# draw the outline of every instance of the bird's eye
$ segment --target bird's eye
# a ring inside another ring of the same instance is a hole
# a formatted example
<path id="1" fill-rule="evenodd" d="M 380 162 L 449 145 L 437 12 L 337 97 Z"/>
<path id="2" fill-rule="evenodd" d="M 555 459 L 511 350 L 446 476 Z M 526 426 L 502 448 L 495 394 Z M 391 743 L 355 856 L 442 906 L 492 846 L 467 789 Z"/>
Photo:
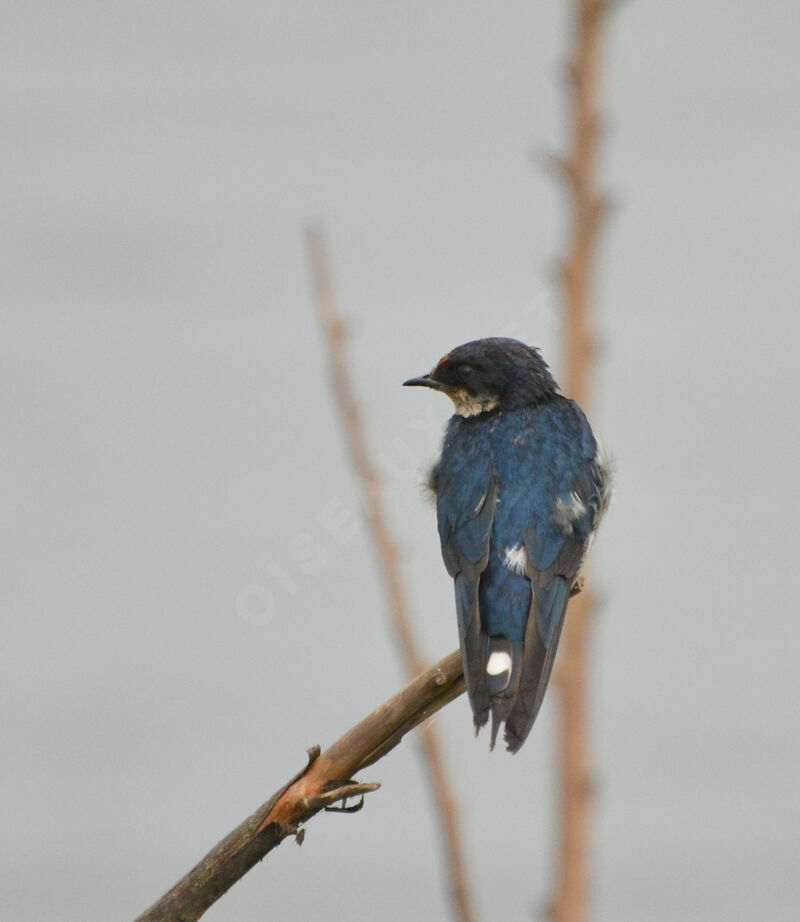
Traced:
<path id="1" fill-rule="evenodd" d="M 462 379 L 467 380 L 473 375 L 474 371 L 473 367 L 469 365 L 464 364 L 459 366 L 458 371 L 459 375 Z"/>

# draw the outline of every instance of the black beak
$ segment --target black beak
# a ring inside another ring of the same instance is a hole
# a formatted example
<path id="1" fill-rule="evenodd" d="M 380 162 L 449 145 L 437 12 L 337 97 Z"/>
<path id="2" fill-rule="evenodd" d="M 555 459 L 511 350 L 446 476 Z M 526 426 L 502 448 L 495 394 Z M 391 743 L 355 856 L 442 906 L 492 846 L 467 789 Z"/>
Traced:
<path id="1" fill-rule="evenodd" d="M 429 374 L 410 379 L 404 382 L 402 386 L 422 386 L 445 392 L 449 392 L 455 389 L 452 385 L 437 380 L 433 378 Z"/>

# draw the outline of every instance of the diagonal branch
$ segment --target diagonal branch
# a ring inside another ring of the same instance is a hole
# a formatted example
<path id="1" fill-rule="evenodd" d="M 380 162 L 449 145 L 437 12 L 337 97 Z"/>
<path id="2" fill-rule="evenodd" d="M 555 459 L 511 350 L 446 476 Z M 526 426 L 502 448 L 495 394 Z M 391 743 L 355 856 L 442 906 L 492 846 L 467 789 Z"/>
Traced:
<path id="1" fill-rule="evenodd" d="M 391 612 L 392 622 L 408 672 L 412 675 L 420 671 L 422 658 L 414 635 L 404 583 L 400 572 L 398 552 L 390 527 L 383 500 L 380 478 L 367 446 L 362 421 L 349 373 L 347 354 L 347 325 L 336 306 L 325 234 L 319 226 L 308 226 L 305 232 L 307 249 L 314 290 L 316 308 L 325 338 L 334 397 L 339 409 L 345 443 L 356 475 L 363 490 L 366 515 L 375 543 L 379 569 L 384 582 Z"/>
<path id="2" fill-rule="evenodd" d="M 186 875 L 153 906 L 137 918 L 136 922 L 196 922 L 225 892 L 286 838 L 294 835 L 300 843 L 304 831 L 300 826 L 321 810 L 328 809 L 339 799 L 346 810 L 346 798 L 361 797 L 380 786 L 376 783 L 360 783 L 350 780 L 358 771 L 380 759 L 400 743 L 404 735 L 465 691 L 460 653 L 456 651 L 419 675 L 397 694 L 382 704 L 321 754 L 318 746 L 310 748 L 308 765 L 219 843 Z"/>
<path id="3" fill-rule="evenodd" d="M 306 230 L 306 241 L 317 310 L 327 344 L 330 375 L 335 398 L 338 403 L 344 436 L 356 475 L 363 489 L 365 508 L 375 547 L 377 563 L 384 583 L 395 632 L 409 676 L 415 675 L 421 669 L 422 657 L 415 637 L 397 550 L 384 505 L 379 475 L 370 455 L 348 368 L 346 325 L 336 307 L 325 235 L 320 227 L 308 226 Z M 459 818 L 439 736 L 434 726 L 427 724 L 422 729 L 422 748 L 440 820 L 454 911 L 459 922 L 473 922 L 475 915 L 467 882 L 466 864 L 461 842 Z"/>

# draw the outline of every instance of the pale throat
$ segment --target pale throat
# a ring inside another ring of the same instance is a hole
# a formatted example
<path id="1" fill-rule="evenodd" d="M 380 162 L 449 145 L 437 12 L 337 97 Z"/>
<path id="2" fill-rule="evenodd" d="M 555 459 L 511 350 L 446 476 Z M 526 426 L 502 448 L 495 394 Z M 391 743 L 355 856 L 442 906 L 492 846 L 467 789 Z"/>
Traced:
<path id="1" fill-rule="evenodd" d="M 499 405 L 499 398 L 495 396 L 486 396 L 478 397 L 467 392 L 466 390 L 460 388 L 454 391 L 448 392 L 448 395 L 454 403 L 455 412 L 462 417 L 472 417 L 496 409 Z"/>

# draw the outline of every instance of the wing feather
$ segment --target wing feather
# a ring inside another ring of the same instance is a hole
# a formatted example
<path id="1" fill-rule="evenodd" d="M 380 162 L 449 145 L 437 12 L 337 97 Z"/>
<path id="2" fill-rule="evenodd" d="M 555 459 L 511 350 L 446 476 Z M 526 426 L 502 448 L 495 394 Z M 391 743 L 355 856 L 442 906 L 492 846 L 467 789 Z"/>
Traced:
<path id="1" fill-rule="evenodd" d="M 556 499 L 551 515 L 535 527 L 526 530 L 524 543 L 533 593 L 524 644 L 522 671 L 519 682 L 519 691 L 505 724 L 504 737 L 510 751 L 517 751 L 529 734 L 541 707 L 552 671 L 572 587 L 577 579 L 596 523 L 596 490 L 591 475 L 591 468 L 587 463 L 571 484 L 570 489 Z M 558 512 L 562 509 L 573 510 L 569 519 Z"/>
<path id="2" fill-rule="evenodd" d="M 489 682 L 485 667 L 486 659 L 485 643 L 481 628 L 479 596 L 480 577 L 488 564 L 492 527 L 497 507 L 498 487 L 490 469 L 487 465 L 483 470 L 472 470 L 470 478 L 452 477 L 440 481 L 437 499 L 437 507 L 443 558 L 448 571 L 454 579 L 457 620 L 465 679 L 476 725 L 481 726 L 488 720 L 490 701 Z"/>

